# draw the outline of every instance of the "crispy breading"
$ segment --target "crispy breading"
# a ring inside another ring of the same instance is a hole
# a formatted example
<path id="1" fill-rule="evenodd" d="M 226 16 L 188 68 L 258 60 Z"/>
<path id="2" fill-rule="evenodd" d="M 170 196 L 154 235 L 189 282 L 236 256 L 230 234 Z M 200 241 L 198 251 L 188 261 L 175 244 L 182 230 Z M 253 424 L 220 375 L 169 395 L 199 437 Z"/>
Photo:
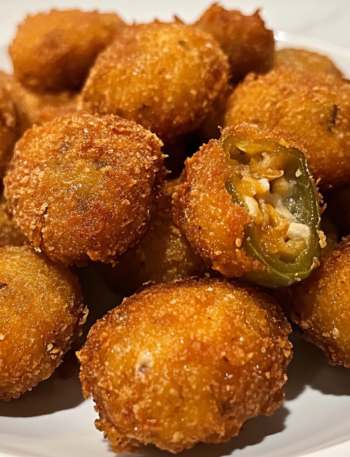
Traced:
<path id="1" fill-rule="evenodd" d="M 186 161 L 186 167 L 181 178 L 181 184 L 174 193 L 174 210 L 173 214 L 175 223 L 182 229 L 193 248 L 204 258 L 211 261 L 214 269 L 228 276 L 241 276 L 244 272 L 253 269 L 259 269 L 259 263 L 246 255 L 235 243 L 237 239 L 242 240 L 244 235 L 244 228 L 250 221 L 250 217 L 246 209 L 234 203 L 225 186 L 232 172 L 221 146 L 217 140 L 212 140 L 206 145 L 202 146 L 194 156 Z"/>
<path id="2" fill-rule="evenodd" d="M 251 123 L 271 129 L 281 129 L 296 137 L 299 142 L 304 145 L 310 171 L 316 179 L 320 179 L 319 186 L 321 190 L 334 187 L 340 187 L 350 183 L 350 162 L 348 158 L 350 151 L 350 85 L 337 77 L 320 73 L 312 73 L 283 67 L 261 76 L 249 75 L 244 81 L 233 93 L 229 100 L 225 121 L 225 125 L 239 124 L 243 122 Z"/>
<path id="3" fill-rule="evenodd" d="M 17 114 L 15 101 L 7 86 L 8 80 L 8 76 L 4 73 L 0 71 L 0 180 L 3 178 L 12 155 L 14 146 L 19 134 L 19 122 Z"/>
<path id="4" fill-rule="evenodd" d="M 52 11 L 27 16 L 19 26 L 16 34 L 9 48 L 9 53 L 13 63 L 15 76 L 27 87 L 40 92 L 50 91 L 79 90 L 85 79 L 98 54 L 106 48 L 117 34 L 126 26 L 118 15 L 111 13 L 101 14 L 96 11 L 88 12 L 77 10 Z"/>
<path id="5" fill-rule="evenodd" d="M 75 275 L 63 267 L 52 263 L 44 255 L 36 253 L 28 246 L 18 247 L 7 246 L 0 249 L 0 399 L 7 400 L 18 397 L 35 386 L 41 381 L 48 378 L 62 361 L 63 356 L 71 346 L 74 339 L 80 335 L 82 325 L 85 321 L 86 312 L 84 308 L 78 280 Z"/>
<path id="6" fill-rule="evenodd" d="M 181 183 L 174 193 L 173 199 L 174 205 L 173 214 L 175 223 L 182 229 L 194 250 L 205 259 L 210 260 L 213 268 L 228 277 L 241 276 L 246 272 L 264 270 L 264 265 L 247 254 L 242 243 L 246 226 L 251 222 L 251 216 L 246 207 L 233 202 L 232 197 L 225 186 L 232 173 L 232 169 L 226 158 L 222 143 L 217 140 L 212 140 L 206 145 L 202 146 L 194 156 L 186 161 L 186 166 L 181 178 Z M 259 128 L 253 125 L 243 124 L 239 126 L 230 127 L 226 134 L 239 135 L 252 142 L 267 139 L 287 147 L 299 147 L 294 141 L 287 142 L 289 136 L 283 132 L 273 132 Z"/>
<path id="7" fill-rule="evenodd" d="M 226 57 L 215 40 L 208 34 L 197 28 L 177 23 L 167 24 L 157 22 L 149 24 L 136 25 L 127 28 L 114 42 L 109 48 L 100 55 L 90 73 L 82 93 L 82 108 L 90 112 L 104 114 L 116 114 L 124 118 L 133 120 L 156 134 L 165 142 L 173 141 L 180 136 L 197 129 L 211 112 L 222 91 L 226 89 L 228 77 L 228 65 Z"/>
<path id="8" fill-rule="evenodd" d="M 240 11 L 234 10 L 227 10 L 215 3 L 206 10 L 202 17 L 194 24 L 212 35 L 218 42 L 225 53 L 228 57 L 230 66 L 230 78 L 232 83 L 236 84 L 250 72 L 265 73 L 273 68 L 274 58 L 274 38 L 272 30 L 266 29 L 264 22 L 261 18 L 258 9 L 252 16 L 245 16 Z"/>
<path id="9" fill-rule="evenodd" d="M 103 117 L 79 113 L 58 118 L 49 123 L 29 129 L 16 145 L 14 157 L 5 180 L 5 196 L 16 221 L 34 247 L 45 252 L 53 260 L 68 264 L 84 262 L 89 259 L 109 262 L 139 240 L 145 231 L 154 203 L 154 199 L 164 172 L 160 140 L 153 134 L 134 123 L 112 115 Z"/>
<path id="10" fill-rule="evenodd" d="M 112 447 L 116 452 L 133 451 L 144 445 L 151 444 L 174 453 L 193 447 L 198 442 L 217 443 L 228 440 L 237 434 L 246 420 L 260 414 L 269 415 L 280 406 L 284 396 L 282 388 L 287 379 L 286 368 L 291 358 L 291 345 L 287 337 L 291 329 L 281 310 L 271 298 L 256 289 L 222 279 L 208 279 L 196 280 L 192 279 L 153 286 L 125 300 L 122 305 L 111 311 L 92 327 L 86 343 L 78 354 L 81 364 L 81 378 L 84 396 L 92 394 L 100 417 L 95 424 L 112 443 Z"/>
<path id="11" fill-rule="evenodd" d="M 335 365 L 341 365 L 350 368 L 350 244 L 350 238 L 346 237 L 338 247 L 321 260 L 321 266 L 303 283 L 292 288 L 293 294 L 293 301 L 292 318 L 301 328 L 305 337 L 323 350 L 330 364 Z"/>

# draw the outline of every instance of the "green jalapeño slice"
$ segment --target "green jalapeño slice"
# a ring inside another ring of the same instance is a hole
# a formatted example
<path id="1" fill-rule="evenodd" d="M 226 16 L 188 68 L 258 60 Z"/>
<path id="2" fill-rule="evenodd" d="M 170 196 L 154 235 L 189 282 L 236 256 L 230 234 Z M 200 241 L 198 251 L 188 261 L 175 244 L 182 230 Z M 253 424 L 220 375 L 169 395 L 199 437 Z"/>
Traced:
<path id="1" fill-rule="evenodd" d="M 304 154 L 283 142 L 277 142 L 266 138 L 260 139 L 244 138 L 234 135 L 226 128 L 220 140 L 232 172 L 231 176 L 226 183 L 226 188 L 234 203 L 239 204 L 247 210 L 251 219 L 245 230 L 242 246 L 246 254 L 259 261 L 264 266 L 261 270 L 245 273 L 243 278 L 255 283 L 272 288 L 288 286 L 309 276 L 313 268 L 317 265 L 320 254 L 319 226 L 320 222 L 318 195 L 314 181 L 310 174 Z"/>

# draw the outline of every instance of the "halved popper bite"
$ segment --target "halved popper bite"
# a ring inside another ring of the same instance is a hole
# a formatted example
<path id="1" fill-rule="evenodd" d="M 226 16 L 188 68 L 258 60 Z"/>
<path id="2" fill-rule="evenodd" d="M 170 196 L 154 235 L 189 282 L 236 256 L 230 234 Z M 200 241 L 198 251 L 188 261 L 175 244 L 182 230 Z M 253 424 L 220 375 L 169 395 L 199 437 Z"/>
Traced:
<path id="1" fill-rule="evenodd" d="M 251 219 L 245 230 L 243 244 L 246 252 L 261 261 L 266 266 L 264 270 L 246 273 L 245 277 L 266 286 L 276 285 L 281 286 L 288 285 L 309 275 L 320 252 L 318 229 L 320 221 L 317 190 L 308 170 L 306 158 L 302 152 L 282 141 L 278 142 L 270 139 L 256 139 L 252 143 L 251 139 L 239 134 L 235 135 L 229 129 L 224 131 L 220 139 L 226 158 L 232 169 L 232 173 L 225 186 L 234 202 L 247 209 Z"/>
<path id="2" fill-rule="evenodd" d="M 211 141 L 187 161 L 181 184 L 174 196 L 174 216 L 177 223 L 184 231 L 193 247 L 205 258 L 209 258 L 214 268 L 226 276 L 241 276 L 245 279 L 269 287 L 280 287 L 287 286 L 306 278 L 317 264 L 321 246 L 325 245 L 324 235 L 319 230 L 320 221 L 318 195 L 314 181 L 309 172 L 304 154 L 281 133 L 262 130 L 254 125 L 243 124 L 225 128 L 220 139 Z"/>

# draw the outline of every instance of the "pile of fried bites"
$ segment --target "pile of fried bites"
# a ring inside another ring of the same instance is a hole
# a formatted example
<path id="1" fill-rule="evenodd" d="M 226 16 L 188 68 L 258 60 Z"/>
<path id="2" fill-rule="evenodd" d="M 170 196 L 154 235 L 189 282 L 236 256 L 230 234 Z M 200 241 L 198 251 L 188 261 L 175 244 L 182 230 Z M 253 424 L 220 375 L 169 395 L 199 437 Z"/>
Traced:
<path id="1" fill-rule="evenodd" d="M 50 376 L 81 333 L 87 316 L 77 274 L 81 266 L 94 263 L 103 279 L 126 299 L 92 326 L 86 341 L 77 354 L 84 397 L 93 396 L 99 416 L 96 425 L 110 441 L 115 452 L 135 450 L 150 443 L 175 454 L 200 442 L 219 443 L 237 434 L 247 418 L 272 414 L 283 402 L 287 366 L 292 356 L 290 320 L 299 325 L 305 337 L 323 350 L 330 363 L 350 367 L 350 238 L 339 238 L 350 233 L 350 85 L 328 57 L 304 50 L 286 49 L 275 52 L 273 32 L 267 29 L 258 12 L 248 17 L 214 4 L 191 26 L 175 17 L 174 22 L 126 25 L 117 14 L 55 10 L 27 17 L 20 25 L 9 48 L 14 70 L 13 75 L 0 74 L 0 175 L 3 185 L 0 207 L 0 399 L 16 398 Z"/>

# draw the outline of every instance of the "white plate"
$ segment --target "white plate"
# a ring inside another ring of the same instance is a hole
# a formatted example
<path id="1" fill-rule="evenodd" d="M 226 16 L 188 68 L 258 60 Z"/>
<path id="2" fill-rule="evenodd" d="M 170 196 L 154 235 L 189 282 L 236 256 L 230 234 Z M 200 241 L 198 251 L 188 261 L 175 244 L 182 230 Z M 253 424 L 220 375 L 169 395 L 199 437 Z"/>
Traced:
<path id="1" fill-rule="evenodd" d="M 192 450 L 181 453 L 182 457 L 297 457 L 341 457 L 350 456 L 350 370 L 329 366 L 320 350 L 301 339 L 297 333 L 292 338 L 295 345 L 295 355 L 288 371 L 289 380 L 286 386 L 286 400 L 281 408 L 271 417 L 261 417 L 248 421 L 240 435 L 226 444 L 213 446 L 199 445 Z M 73 366 L 71 375 L 64 379 L 60 370 L 51 378 L 17 400 L 8 403 L 0 402 L 0 457 L 113 457 L 103 436 L 94 427 L 95 414 L 92 400 L 84 401 L 81 393 L 77 366 Z M 198 11 L 204 7 L 203 2 L 151 0 L 144 2 L 131 0 L 127 2 L 119 1 L 116 5 L 121 12 L 125 5 L 125 16 L 130 18 L 135 10 L 135 17 L 140 20 L 150 19 L 150 12 L 158 11 L 158 17 L 169 18 L 171 12 L 179 12 L 183 18 L 193 19 Z M 276 32 L 279 47 L 298 46 L 325 53 L 332 58 L 345 74 L 350 78 L 350 51 L 312 38 Z M 89 307 L 98 314 L 117 303 L 117 297 L 106 289 L 104 299 L 93 292 L 98 280 L 89 270 L 84 272 L 83 283 Z M 19 19 L 23 14 L 25 2 L 6 2 L 10 19 Z M 168 457 L 169 454 L 150 448 L 138 452 L 145 457 Z M 55 5 L 48 1 L 39 0 L 30 3 L 31 10 L 46 8 Z M 0 67 L 4 68 L 9 65 L 4 46 L 0 51 Z M 0 25 L 6 21 L 6 34 L 0 28 L 0 43 L 4 44 L 9 26 L 4 17 L 0 15 Z M 93 0 L 84 2 L 85 8 L 96 7 L 97 3 Z M 72 6 L 69 0 L 57 2 L 60 7 Z M 0 13 L 4 10 L 5 1 L 0 0 Z M 103 5 L 109 8 L 114 2 L 107 2 Z M 124 452 L 123 457 L 133 455 Z"/>

